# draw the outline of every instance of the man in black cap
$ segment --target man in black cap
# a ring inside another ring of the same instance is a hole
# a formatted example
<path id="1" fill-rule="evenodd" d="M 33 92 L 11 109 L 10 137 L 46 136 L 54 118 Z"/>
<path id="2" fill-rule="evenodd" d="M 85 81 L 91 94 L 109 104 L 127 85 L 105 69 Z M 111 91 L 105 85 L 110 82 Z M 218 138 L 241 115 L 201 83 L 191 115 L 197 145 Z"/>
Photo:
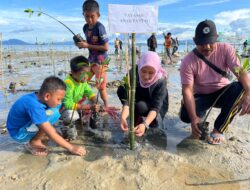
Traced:
<path id="1" fill-rule="evenodd" d="M 205 20 L 198 24 L 195 31 L 195 36 L 193 39 L 196 45 L 195 49 L 187 54 L 182 61 L 180 72 L 182 86 L 183 102 L 180 113 L 181 120 L 187 123 L 191 123 L 192 133 L 193 137 L 198 138 L 203 134 L 199 124 L 203 123 L 207 111 L 213 106 L 221 109 L 221 111 L 214 123 L 214 128 L 207 139 L 210 144 L 219 144 L 225 140 L 223 133 L 228 129 L 228 126 L 238 112 L 242 115 L 250 113 L 250 78 L 246 71 L 242 67 L 234 49 L 231 45 L 224 43 L 217 42 L 218 35 L 216 29 L 215 23 L 210 20 Z M 239 82 L 231 82 L 227 77 L 229 71 L 233 72 Z"/>

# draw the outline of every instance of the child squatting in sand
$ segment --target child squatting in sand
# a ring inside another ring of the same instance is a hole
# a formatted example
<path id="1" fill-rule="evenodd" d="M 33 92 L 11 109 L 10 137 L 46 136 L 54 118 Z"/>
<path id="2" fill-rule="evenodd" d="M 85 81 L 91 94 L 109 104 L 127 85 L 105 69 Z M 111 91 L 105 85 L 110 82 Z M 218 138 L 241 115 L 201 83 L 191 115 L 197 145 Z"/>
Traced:
<path id="1" fill-rule="evenodd" d="M 79 112 L 83 111 L 94 110 L 97 112 L 100 110 L 100 105 L 95 103 L 97 103 L 96 96 L 90 86 L 87 82 L 89 73 L 90 73 L 90 65 L 88 59 L 83 56 L 76 56 L 70 60 L 70 66 L 71 70 L 70 74 L 67 75 L 64 81 L 67 87 L 67 89 L 64 97 L 62 103 L 63 101 L 63 109 L 62 115 L 61 117 L 65 125 L 75 121 L 79 119 Z"/>
<path id="2" fill-rule="evenodd" d="M 61 106 L 61 101 L 65 94 L 66 86 L 62 80 L 57 77 L 52 76 L 45 79 L 38 93 L 34 92 L 23 96 L 14 103 L 9 112 L 7 120 L 7 128 L 10 135 L 14 140 L 20 143 L 24 143 L 28 142 L 25 146 L 28 151 L 32 154 L 38 156 L 45 156 L 48 154 L 48 150 L 46 146 L 43 141 L 47 136 L 56 143 L 60 146 L 66 149 L 73 154 L 82 156 L 86 154 L 86 150 L 82 147 L 76 146 L 71 144 L 64 139 L 57 133 L 55 129 L 52 125 L 59 119 L 60 115 L 59 110 Z M 29 127 L 33 124 L 37 127 L 38 131 L 29 131 Z"/>

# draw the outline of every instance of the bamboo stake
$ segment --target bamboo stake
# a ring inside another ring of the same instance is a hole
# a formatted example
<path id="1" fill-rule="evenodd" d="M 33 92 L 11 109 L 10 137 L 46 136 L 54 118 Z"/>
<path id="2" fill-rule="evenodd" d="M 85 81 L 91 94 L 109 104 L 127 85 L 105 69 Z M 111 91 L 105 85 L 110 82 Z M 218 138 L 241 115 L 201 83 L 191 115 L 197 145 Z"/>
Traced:
<path id="1" fill-rule="evenodd" d="M 134 127 L 134 111 L 135 95 L 136 77 L 136 44 L 136 38 L 135 33 L 132 33 L 132 82 L 130 92 L 130 96 L 131 98 L 129 104 L 130 102 L 130 107 L 129 105 L 130 111 L 130 149 L 133 150 L 134 150 L 135 144 Z"/>
<path id="2" fill-rule="evenodd" d="M 126 39 L 126 34 L 124 34 L 125 48 L 125 58 L 126 66 L 126 70 L 128 74 L 127 77 L 128 75 L 128 86 L 129 90 L 131 87 L 130 82 L 129 69 L 130 69 L 129 66 L 129 60 L 128 49 L 128 45 Z M 130 99 L 130 92 L 129 94 L 129 101 Z"/>

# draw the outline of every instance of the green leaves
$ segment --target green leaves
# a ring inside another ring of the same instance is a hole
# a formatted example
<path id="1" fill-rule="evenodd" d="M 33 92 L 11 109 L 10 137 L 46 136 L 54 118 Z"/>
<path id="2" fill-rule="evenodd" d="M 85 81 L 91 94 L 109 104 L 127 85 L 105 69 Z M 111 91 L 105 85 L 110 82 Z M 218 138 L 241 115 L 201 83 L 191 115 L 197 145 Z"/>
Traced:
<path id="1" fill-rule="evenodd" d="M 107 57 L 102 64 L 107 65 L 108 65 L 111 59 L 110 57 Z"/>
<path id="2" fill-rule="evenodd" d="M 31 16 L 34 12 L 32 9 L 28 8 L 29 9 L 25 9 L 24 12 L 29 13 L 29 17 L 31 17 Z"/>
<path id="3" fill-rule="evenodd" d="M 243 64 L 243 71 L 247 72 L 249 69 L 249 59 L 245 59 L 244 63 Z"/>
<path id="4" fill-rule="evenodd" d="M 245 59 L 243 65 L 242 64 L 242 60 L 241 56 L 237 53 L 236 54 L 237 56 L 240 61 L 241 65 L 242 65 L 242 69 L 239 67 L 235 67 L 234 70 L 239 76 L 241 73 L 242 72 L 248 72 L 250 70 L 249 59 Z"/>
<path id="5" fill-rule="evenodd" d="M 24 12 L 29 13 L 33 13 L 34 11 L 32 9 L 28 8 L 29 9 L 25 9 Z"/>
<path id="6" fill-rule="evenodd" d="M 105 57 L 107 58 L 103 61 L 101 61 L 101 65 L 108 65 L 111 59 L 110 57 Z"/>
<path id="7" fill-rule="evenodd" d="M 120 81 L 120 85 L 124 87 L 128 92 L 129 88 L 129 80 L 128 76 L 124 76 L 122 80 Z"/>
<path id="8" fill-rule="evenodd" d="M 241 68 L 240 67 L 234 67 L 235 74 L 236 72 L 239 77 L 241 70 Z"/>
<path id="9" fill-rule="evenodd" d="M 29 17 L 31 17 L 31 15 L 35 12 L 39 13 L 37 15 L 37 16 L 41 16 L 43 13 L 40 8 L 39 8 L 38 12 L 37 10 L 35 11 L 30 8 L 28 8 L 24 10 L 25 13 L 29 13 Z"/>

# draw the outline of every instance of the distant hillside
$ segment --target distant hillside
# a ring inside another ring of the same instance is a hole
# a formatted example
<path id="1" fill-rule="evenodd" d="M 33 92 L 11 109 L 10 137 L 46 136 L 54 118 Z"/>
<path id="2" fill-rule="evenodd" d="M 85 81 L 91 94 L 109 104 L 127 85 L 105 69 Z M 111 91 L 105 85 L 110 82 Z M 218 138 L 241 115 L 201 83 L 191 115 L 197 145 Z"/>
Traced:
<path id="1" fill-rule="evenodd" d="M 30 44 L 21 40 L 17 39 L 8 39 L 10 40 L 3 41 L 2 44 L 5 45 L 30 45 Z"/>
<path id="2" fill-rule="evenodd" d="M 3 41 L 2 44 L 5 45 L 36 45 L 36 43 L 28 43 L 18 39 L 8 39 L 10 40 Z M 73 39 L 72 41 L 58 42 L 52 42 L 52 44 L 57 45 L 74 45 Z M 193 41 L 194 40 L 179 40 L 179 44 L 181 45 L 185 45 L 187 41 L 188 43 L 189 44 L 194 44 Z M 140 38 L 137 39 L 137 44 L 145 45 L 146 43 L 146 39 Z M 109 42 L 110 45 L 113 45 L 114 43 L 114 39 L 110 39 Z M 160 44 L 164 42 L 163 40 L 159 40 L 159 42 L 157 39 L 158 43 L 159 44 Z M 46 45 L 49 43 L 43 43 L 40 45 Z M 49 44 L 51 44 L 50 42 Z"/>
<path id="3" fill-rule="evenodd" d="M 73 39 L 72 41 L 58 42 L 53 42 L 53 44 L 58 45 L 74 45 Z"/>
<path id="4" fill-rule="evenodd" d="M 6 40 L 1 43 L 4 45 L 34 45 L 37 43 L 28 43 L 18 39 L 8 39 L 10 40 Z M 53 42 L 53 44 L 58 45 L 74 45 L 73 39 L 72 41 L 58 42 Z M 41 45 L 45 45 L 49 43 L 44 43 Z"/>

